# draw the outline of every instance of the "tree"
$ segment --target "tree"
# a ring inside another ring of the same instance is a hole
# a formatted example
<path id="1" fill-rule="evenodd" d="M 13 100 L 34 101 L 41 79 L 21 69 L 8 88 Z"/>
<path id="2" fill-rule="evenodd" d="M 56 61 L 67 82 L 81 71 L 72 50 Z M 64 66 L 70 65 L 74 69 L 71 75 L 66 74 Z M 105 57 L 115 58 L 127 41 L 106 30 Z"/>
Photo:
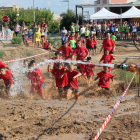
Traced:
<path id="1" fill-rule="evenodd" d="M 65 12 L 61 14 L 62 19 L 61 23 L 61 27 L 60 25 L 61 29 L 64 27 L 68 30 L 69 29 L 71 28 L 69 28 L 72 22 L 75 23 L 76 23 L 76 15 L 74 11 L 70 9 L 69 8 L 65 14 Z M 79 24 L 82 23 L 82 16 L 79 16 Z"/>
<path id="2" fill-rule="evenodd" d="M 4 11 L 0 11 L 0 18 L 1 18 L 5 15 L 7 15 L 9 17 L 10 21 L 8 23 L 9 28 L 12 29 L 13 27 L 11 26 L 14 26 L 16 24 L 17 20 L 17 13 L 19 13 L 18 22 L 19 20 L 19 25 L 21 25 L 21 27 L 24 20 L 25 24 L 28 28 L 29 30 L 30 28 L 33 24 L 33 9 L 31 8 L 27 8 L 26 10 L 24 9 L 19 9 L 18 12 L 16 8 L 15 12 L 13 9 L 9 9 Z M 50 31 L 52 31 L 52 26 L 50 26 L 50 24 L 54 23 L 52 22 L 54 21 L 55 25 L 55 31 L 59 31 L 59 22 L 55 21 L 53 20 L 53 12 L 52 14 L 50 10 L 51 9 L 42 8 L 44 9 L 39 9 L 37 10 L 36 8 L 35 13 L 35 19 L 38 25 L 41 25 L 42 21 L 44 20 L 49 26 L 48 29 Z"/>

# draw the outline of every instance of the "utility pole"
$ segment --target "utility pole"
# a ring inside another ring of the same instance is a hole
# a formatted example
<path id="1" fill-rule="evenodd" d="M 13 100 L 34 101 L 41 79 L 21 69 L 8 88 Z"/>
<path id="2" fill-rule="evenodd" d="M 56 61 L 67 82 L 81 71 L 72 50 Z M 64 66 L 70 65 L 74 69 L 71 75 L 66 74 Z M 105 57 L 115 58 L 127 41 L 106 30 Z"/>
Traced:
<path id="1" fill-rule="evenodd" d="M 34 0 L 33 1 L 33 22 L 35 22 L 35 16 L 34 5 Z"/>

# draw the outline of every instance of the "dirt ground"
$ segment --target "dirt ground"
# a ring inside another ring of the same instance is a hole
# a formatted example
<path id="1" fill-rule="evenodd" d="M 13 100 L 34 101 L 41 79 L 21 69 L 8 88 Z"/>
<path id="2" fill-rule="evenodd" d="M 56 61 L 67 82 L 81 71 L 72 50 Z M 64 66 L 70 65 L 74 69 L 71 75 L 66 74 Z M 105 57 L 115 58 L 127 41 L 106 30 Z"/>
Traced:
<path id="1" fill-rule="evenodd" d="M 0 140 L 68 140 L 92 140 L 100 128 L 118 100 L 126 87 L 126 84 L 122 81 L 118 81 L 117 70 L 112 71 L 113 75 L 115 75 L 115 80 L 113 84 L 111 81 L 111 90 L 108 92 L 97 87 L 97 82 L 93 85 L 88 85 L 86 80 L 82 77 L 79 78 L 80 99 L 76 101 L 72 94 L 71 100 L 67 101 L 64 96 L 60 98 L 54 83 L 54 79 L 52 75 L 47 72 L 47 65 L 45 65 L 40 67 L 45 83 L 45 87 L 44 91 L 46 100 L 41 100 L 38 95 L 33 96 L 29 95 L 28 89 L 30 88 L 30 84 L 26 83 L 22 93 L 15 98 L 9 97 L 8 98 L 4 91 L 4 86 L 2 79 L 0 82 Z M 140 140 L 140 97 L 138 97 L 138 91 L 137 87 L 131 87 L 126 94 L 122 100 L 119 106 L 115 112 L 99 138 L 99 140 Z M 119 64 L 124 62 L 127 64 L 139 64 L 139 52 L 134 46 L 132 42 L 124 41 L 116 41 L 116 48 L 115 53 L 116 59 L 112 63 Z M 1 49 L 5 50 L 5 55 L 0 61 L 5 61 L 28 56 L 45 52 L 43 49 L 30 47 L 20 46 L 13 46 L 7 43 L 6 47 L 0 46 L 0 50 Z M 103 53 L 99 53 L 102 43 L 101 39 L 98 42 L 98 55 L 92 57 L 92 62 L 98 63 Z M 36 57 L 35 59 L 37 63 L 41 62 L 45 59 L 53 56 L 53 54 Z M 94 72 L 94 78 L 97 76 L 95 75 L 103 69 L 97 66 Z"/>

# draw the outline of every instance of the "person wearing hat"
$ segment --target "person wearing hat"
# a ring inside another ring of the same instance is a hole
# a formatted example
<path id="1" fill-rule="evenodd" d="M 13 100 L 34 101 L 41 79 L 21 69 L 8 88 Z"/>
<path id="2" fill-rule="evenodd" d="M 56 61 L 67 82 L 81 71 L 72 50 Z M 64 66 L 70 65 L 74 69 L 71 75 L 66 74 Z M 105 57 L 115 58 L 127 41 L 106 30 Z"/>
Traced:
<path id="1" fill-rule="evenodd" d="M 104 53 L 107 48 L 109 50 L 109 54 L 114 54 L 115 44 L 115 42 L 111 39 L 110 34 L 110 33 L 107 34 L 107 38 L 103 40 L 103 44 L 102 42 L 103 45 L 100 51 L 101 52 L 104 47 Z"/>
<path id="2" fill-rule="evenodd" d="M 71 59 L 71 57 L 73 54 L 73 49 L 69 46 L 67 45 L 67 41 L 65 40 L 63 44 L 60 48 L 54 47 L 55 49 L 62 52 L 62 59 L 67 60 L 67 59 Z"/>

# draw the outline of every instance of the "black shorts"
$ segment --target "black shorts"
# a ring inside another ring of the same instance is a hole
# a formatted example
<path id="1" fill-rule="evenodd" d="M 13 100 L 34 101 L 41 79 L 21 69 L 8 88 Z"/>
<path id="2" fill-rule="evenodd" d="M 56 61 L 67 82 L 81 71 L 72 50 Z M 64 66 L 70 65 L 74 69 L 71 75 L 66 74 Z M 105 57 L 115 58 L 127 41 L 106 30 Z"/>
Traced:
<path id="1" fill-rule="evenodd" d="M 101 88 L 107 90 L 111 90 L 109 88 L 105 87 L 101 87 Z"/>
<path id="2" fill-rule="evenodd" d="M 98 48 L 96 47 L 98 46 L 94 46 L 94 49 Z"/>
<path id="3" fill-rule="evenodd" d="M 85 35 L 86 34 L 81 34 L 81 37 L 84 37 Z"/>
<path id="4" fill-rule="evenodd" d="M 93 50 L 95 48 L 91 48 L 90 46 L 90 50 Z"/>
<path id="5" fill-rule="evenodd" d="M 46 35 L 41 35 L 41 39 L 42 38 Z"/>
<path id="6" fill-rule="evenodd" d="M 90 45 L 86 45 L 86 48 L 89 49 L 90 49 Z"/>
<path id="7" fill-rule="evenodd" d="M 58 87 L 58 91 L 60 95 L 61 94 L 68 89 L 67 88 L 67 87 Z"/>
<path id="8" fill-rule="evenodd" d="M 76 31 L 76 33 L 79 33 L 79 31 Z"/>

